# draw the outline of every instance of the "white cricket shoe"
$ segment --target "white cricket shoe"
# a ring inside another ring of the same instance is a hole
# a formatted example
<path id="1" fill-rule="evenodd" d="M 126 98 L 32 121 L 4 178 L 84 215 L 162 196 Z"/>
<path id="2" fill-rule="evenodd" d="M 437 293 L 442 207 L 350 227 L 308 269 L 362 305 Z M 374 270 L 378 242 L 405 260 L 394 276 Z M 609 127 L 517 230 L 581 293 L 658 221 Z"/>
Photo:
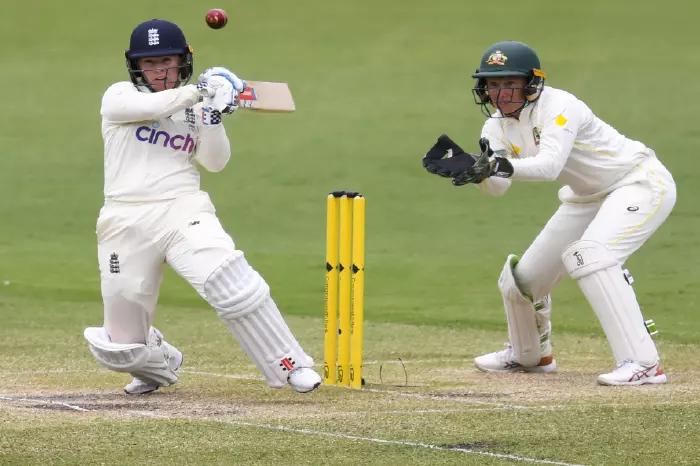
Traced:
<path id="1" fill-rule="evenodd" d="M 513 358 L 513 352 L 511 344 L 506 344 L 506 348 L 500 351 L 489 353 L 479 356 L 474 359 L 475 366 L 480 370 L 486 372 L 506 372 L 510 373 L 517 372 L 542 373 L 550 373 L 556 371 L 556 362 L 552 354 L 542 357 L 537 365 L 528 367 L 523 366 Z"/>
<path id="2" fill-rule="evenodd" d="M 146 381 L 141 379 L 137 377 L 134 377 L 131 382 L 124 387 L 124 393 L 131 395 L 138 395 L 150 393 L 158 389 L 160 385 L 154 382 Z"/>
<path id="3" fill-rule="evenodd" d="M 295 391 L 301 393 L 306 393 L 312 391 L 321 385 L 321 377 L 312 368 L 304 367 L 300 367 L 291 371 L 288 376 L 288 382 Z"/>
<path id="4" fill-rule="evenodd" d="M 612 372 L 599 375 L 596 381 L 602 385 L 631 385 L 654 384 L 661 384 L 667 382 L 667 377 L 663 370 L 659 361 L 651 364 L 646 364 L 637 362 L 630 360 L 625 360 L 616 367 Z"/>
<path id="5" fill-rule="evenodd" d="M 137 377 L 134 377 L 131 382 L 124 387 L 124 393 L 131 395 L 138 395 L 150 393 L 157 390 L 161 385 L 155 382 L 141 379 Z M 182 352 L 168 343 L 168 364 L 172 371 L 177 371 L 182 364 L 184 358 Z"/>

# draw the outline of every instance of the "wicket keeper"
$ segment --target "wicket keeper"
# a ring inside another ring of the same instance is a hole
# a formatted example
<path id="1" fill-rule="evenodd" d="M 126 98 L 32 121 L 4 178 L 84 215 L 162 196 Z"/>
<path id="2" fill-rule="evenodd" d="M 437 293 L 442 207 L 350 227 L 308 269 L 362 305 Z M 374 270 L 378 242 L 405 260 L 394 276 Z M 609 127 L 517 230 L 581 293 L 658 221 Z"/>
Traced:
<path id="1" fill-rule="evenodd" d="M 473 77 L 477 80 L 473 91 L 476 102 L 488 117 L 481 131 L 480 154 L 471 157 L 444 135 L 423 158 L 424 167 L 432 173 L 451 178 L 454 185 L 475 184 L 483 192 L 496 196 L 503 195 L 514 181 L 558 181 L 562 186 L 559 192 L 560 206 L 522 256 L 508 255 L 498 282 L 507 318 L 509 341 L 505 349 L 476 357 L 474 361 L 478 369 L 491 372 L 526 372 L 545 373 L 557 370 L 551 343 L 551 291 L 567 273 L 575 280 L 598 318 L 610 345 L 616 366 L 612 371 L 599 375 L 597 382 L 603 385 L 661 384 L 667 382 L 657 349 L 648 331 L 632 286 L 632 276 L 624 267 L 625 262 L 657 230 L 670 214 L 676 199 L 675 181 L 653 151 L 640 142 L 627 138 L 596 116 L 586 104 L 568 92 L 545 85 L 546 75 L 534 50 L 522 42 L 504 41 L 493 44 L 486 50 Z"/>

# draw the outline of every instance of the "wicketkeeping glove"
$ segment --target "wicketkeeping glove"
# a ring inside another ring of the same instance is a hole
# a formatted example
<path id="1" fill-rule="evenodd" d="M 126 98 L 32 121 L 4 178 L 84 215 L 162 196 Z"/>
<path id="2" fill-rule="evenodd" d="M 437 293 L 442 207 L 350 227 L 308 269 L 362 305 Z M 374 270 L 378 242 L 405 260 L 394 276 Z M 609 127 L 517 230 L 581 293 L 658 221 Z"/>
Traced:
<path id="1" fill-rule="evenodd" d="M 465 171 L 474 164 L 474 156 L 463 151 L 461 147 L 451 140 L 447 135 L 444 134 L 439 137 L 434 145 L 429 150 L 422 159 L 423 165 L 428 172 L 445 177 L 453 177 Z M 447 155 L 450 150 L 452 155 Z"/>
<path id="2" fill-rule="evenodd" d="M 476 184 L 480 183 L 485 179 L 491 176 L 495 176 L 507 178 L 513 175 L 513 166 L 507 158 L 501 157 L 491 157 L 494 153 L 487 138 L 481 138 L 479 142 L 481 153 L 476 159 L 472 165 L 462 172 L 453 176 L 452 183 L 456 186 L 460 186 L 468 183 L 472 183 Z"/>

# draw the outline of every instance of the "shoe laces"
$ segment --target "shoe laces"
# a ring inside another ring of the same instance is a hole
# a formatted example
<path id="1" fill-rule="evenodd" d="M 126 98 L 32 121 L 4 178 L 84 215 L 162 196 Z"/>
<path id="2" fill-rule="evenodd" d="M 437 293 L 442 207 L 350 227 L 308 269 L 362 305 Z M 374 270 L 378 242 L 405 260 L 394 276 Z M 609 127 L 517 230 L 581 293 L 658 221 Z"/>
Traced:
<path id="1" fill-rule="evenodd" d="M 507 342 L 503 344 L 504 348 L 504 349 L 499 352 L 503 358 L 504 361 L 511 361 L 513 358 L 513 348 L 511 342 Z"/>
<path id="2" fill-rule="evenodd" d="M 622 368 L 624 366 L 628 364 L 633 364 L 634 362 L 634 361 L 630 359 L 626 359 L 617 364 L 616 369 Z"/>

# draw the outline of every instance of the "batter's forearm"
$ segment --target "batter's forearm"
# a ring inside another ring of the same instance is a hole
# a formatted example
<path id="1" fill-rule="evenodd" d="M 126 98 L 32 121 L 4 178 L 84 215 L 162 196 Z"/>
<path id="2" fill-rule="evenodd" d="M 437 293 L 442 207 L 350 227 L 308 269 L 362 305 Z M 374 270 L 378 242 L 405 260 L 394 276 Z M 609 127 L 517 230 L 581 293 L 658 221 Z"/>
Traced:
<path id="1" fill-rule="evenodd" d="M 102 103 L 101 114 L 107 120 L 114 123 L 125 123 L 141 121 L 157 120 L 166 117 L 191 106 L 198 102 L 200 95 L 195 85 L 188 85 L 181 88 L 167 90 L 155 93 L 139 92 L 135 89 L 124 89 L 105 95 Z"/>
<path id="2" fill-rule="evenodd" d="M 229 140 L 223 125 L 219 125 L 205 126 L 200 127 L 200 137 L 195 156 L 195 160 L 207 170 L 213 172 L 221 171 L 227 164 L 230 158 L 231 153 Z"/>

